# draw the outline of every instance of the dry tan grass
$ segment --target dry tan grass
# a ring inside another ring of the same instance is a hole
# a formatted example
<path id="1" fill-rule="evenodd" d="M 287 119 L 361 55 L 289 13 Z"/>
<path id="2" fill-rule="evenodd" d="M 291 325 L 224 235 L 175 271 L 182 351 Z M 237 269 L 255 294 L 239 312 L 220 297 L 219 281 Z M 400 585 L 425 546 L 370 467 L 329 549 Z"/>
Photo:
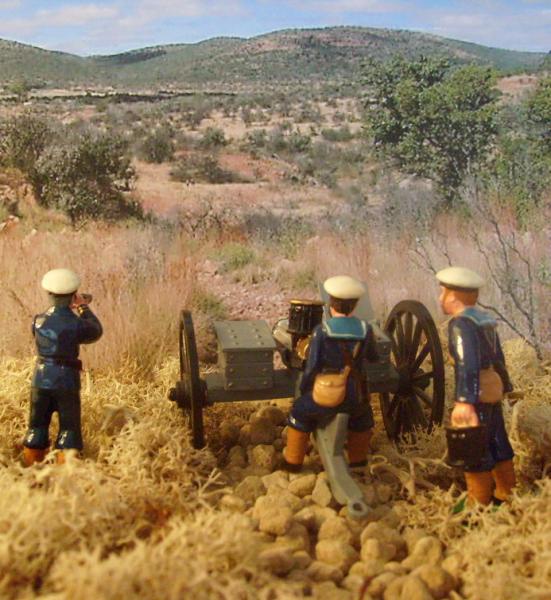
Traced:
<path id="1" fill-rule="evenodd" d="M 186 240 L 153 228 L 123 228 L 95 227 L 84 231 L 64 230 L 51 232 L 43 231 L 26 233 L 22 230 L 0 238 L 0 270 L 2 277 L 0 300 L 3 309 L 0 315 L 1 345 L 10 356 L 27 355 L 31 346 L 30 325 L 33 315 L 47 308 L 47 296 L 40 288 L 41 277 L 49 269 L 63 266 L 78 271 L 82 280 L 82 288 L 96 296 L 93 305 L 105 326 L 105 334 L 100 344 L 84 348 L 84 357 L 91 366 L 104 366 L 119 360 L 139 357 L 140 365 L 146 368 L 157 363 L 167 350 L 174 347 L 176 319 L 179 310 L 188 303 L 192 288 L 193 264 Z"/>

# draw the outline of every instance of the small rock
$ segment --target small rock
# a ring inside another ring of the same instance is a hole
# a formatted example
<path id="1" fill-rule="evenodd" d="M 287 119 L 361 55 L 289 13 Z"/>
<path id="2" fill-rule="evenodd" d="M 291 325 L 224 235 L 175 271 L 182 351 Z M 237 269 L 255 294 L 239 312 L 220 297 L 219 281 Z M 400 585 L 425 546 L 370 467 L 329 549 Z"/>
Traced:
<path id="1" fill-rule="evenodd" d="M 310 550 L 310 537 L 305 526 L 295 521 L 293 521 L 289 530 L 282 536 L 278 537 L 276 541 L 282 545 L 286 545 L 296 551 L 303 550 L 309 552 Z"/>
<path id="2" fill-rule="evenodd" d="M 350 574 L 361 576 L 366 579 L 372 579 L 377 576 L 383 573 L 385 567 L 385 563 L 380 560 L 369 560 L 365 561 L 360 561 L 356 563 L 350 568 L 349 573 Z"/>
<path id="3" fill-rule="evenodd" d="M 344 519 L 337 517 L 333 517 L 325 520 L 322 524 L 319 530 L 318 537 L 318 541 L 327 540 L 338 540 L 350 545 L 352 545 L 353 537 L 351 532 Z"/>
<path id="4" fill-rule="evenodd" d="M 353 574 L 349 574 L 349 575 L 345 577 L 342 583 L 343 587 L 348 590 L 355 594 L 355 597 L 358 597 L 359 592 L 364 584 L 365 580 L 362 576 Z"/>
<path id="5" fill-rule="evenodd" d="M 442 562 L 441 566 L 456 579 L 460 579 L 463 572 L 464 566 L 464 562 L 463 558 L 461 554 L 457 552 L 450 553 Z"/>
<path id="6" fill-rule="evenodd" d="M 267 418 L 263 418 L 255 417 L 250 423 L 249 427 L 250 445 L 267 444 L 272 444 L 276 437 L 276 429 L 274 424 Z"/>
<path id="7" fill-rule="evenodd" d="M 396 547 L 392 544 L 387 543 L 374 538 L 369 538 L 362 544 L 361 551 L 361 558 L 365 561 L 374 560 L 386 563 L 394 558 L 397 552 Z"/>
<path id="8" fill-rule="evenodd" d="M 295 562 L 291 551 L 286 548 L 276 548 L 278 547 L 265 549 L 259 555 L 259 564 L 265 569 L 276 575 L 282 576 L 287 574 L 293 569 Z"/>
<path id="9" fill-rule="evenodd" d="M 405 583 L 408 577 L 404 576 L 397 576 L 393 581 L 389 583 L 385 590 L 383 594 L 383 600 L 401 600 L 401 594 Z"/>
<path id="10" fill-rule="evenodd" d="M 236 445 L 230 448 L 228 455 L 228 460 L 230 465 L 239 467 L 243 468 L 246 467 L 247 462 L 246 459 L 246 454 L 244 448 Z"/>
<path id="11" fill-rule="evenodd" d="M 316 548 L 316 557 L 319 561 L 336 566 L 344 573 L 347 573 L 350 568 L 359 558 L 357 551 L 351 545 L 339 540 L 322 540 L 317 543 Z"/>
<path id="12" fill-rule="evenodd" d="M 322 524 L 325 520 L 336 516 L 336 512 L 332 509 L 328 507 L 321 507 L 317 505 L 310 505 L 298 511 L 295 516 L 295 520 L 305 526 L 309 531 L 317 533 Z"/>
<path id="13" fill-rule="evenodd" d="M 406 575 L 408 571 L 400 562 L 394 561 L 390 561 L 385 564 L 384 569 L 386 571 L 392 572 L 396 574 L 397 575 Z"/>
<path id="14" fill-rule="evenodd" d="M 380 520 L 381 524 L 385 525 L 392 529 L 397 529 L 401 526 L 402 522 L 401 518 L 395 510 L 390 508 L 385 511 Z"/>
<path id="15" fill-rule="evenodd" d="M 425 583 L 433 598 L 440 600 L 446 597 L 456 587 L 456 583 L 454 577 L 440 566 L 436 565 L 424 565 L 416 569 L 413 575 L 417 576 Z"/>
<path id="16" fill-rule="evenodd" d="M 276 451 L 272 445 L 258 445 L 248 449 L 249 462 L 251 466 L 256 467 L 264 468 L 272 471 L 277 461 Z"/>
<path id="17" fill-rule="evenodd" d="M 352 600 L 352 596 L 350 592 L 337 587 L 332 581 L 327 581 L 316 585 L 312 589 L 312 596 L 317 600 Z"/>
<path id="18" fill-rule="evenodd" d="M 246 423 L 241 427 L 238 441 L 241 446 L 246 447 L 250 445 L 251 440 L 250 435 L 250 431 L 251 427 L 249 423 Z"/>
<path id="19" fill-rule="evenodd" d="M 287 489 L 289 482 L 289 476 L 287 472 L 281 470 L 277 470 L 270 474 L 262 477 L 262 482 L 269 493 L 277 493 L 283 489 Z"/>
<path id="20" fill-rule="evenodd" d="M 323 479 L 318 476 L 314 488 L 312 492 L 312 498 L 315 503 L 319 506 L 324 507 L 328 507 L 334 503 L 333 497 L 327 480 Z"/>
<path id="21" fill-rule="evenodd" d="M 424 529 L 418 528 L 406 527 L 402 535 L 406 543 L 407 547 L 408 554 L 411 554 L 417 542 L 423 537 L 427 537 L 427 533 Z"/>
<path id="22" fill-rule="evenodd" d="M 331 581 L 338 583 L 342 580 L 344 576 L 341 570 L 336 566 L 315 560 L 311 563 L 307 569 L 306 572 L 309 578 L 316 582 Z"/>
<path id="23" fill-rule="evenodd" d="M 221 500 L 221 507 L 234 512 L 238 512 L 243 513 L 246 509 L 246 502 L 240 497 L 236 495 L 232 494 L 228 494 L 223 496 Z"/>
<path id="24" fill-rule="evenodd" d="M 293 522 L 293 513 L 288 507 L 273 506 L 261 512 L 259 519 L 259 529 L 260 531 L 274 535 L 281 536 L 285 535 L 290 529 Z"/>
<path id="25" fill-rule="evenodd" d="M 225 446 L 234 446 L 238 442 L 240 434 L 240 429 L 238 425 L 231 421 L 224 421 L 220 426 L 219 430 L 219 434 L 222 442 Z"/>
<path id="26" fill-rule="evenodd" d="M 378 598 L 382 597 L 386 589 L 397 577 L 394 573 L 385 572 L 380 575 L 376 576 L 370 583 L 367 589 L 368 593 L 374 597 Z"/>
<path id="27" fill-rule="evenodd" d="M 416 544 L 411 555 L 402 561 L 403 566 L 413 571 L 416 568 L 426 564 L 431 565 L 435 565 L 442 561 L 442 544 L 438 538 L 431 536 L 427 536 L 420 539 Z"/>
<path id="28" fill-rule="evenodd" d="M 401 591 L 400 600 L 432 600 L 432 596 L 424 583 L 420 578 L 413 575 L 410 575 L 406 577 Z"/>
<path id="29" fill-rule="evenodd" d="M 303 569 L 301 570 L 307 569 L 312 562 L 312 559 L 308 551 L 303 550 L 299 550 L 292 553 L 295 561 L 295 565 L 294 565 L 296 569 Z"/>
<path id="30" fill-rule="evenodd" d="M 374 539 L 379 541 L 383 547 L 390 545 L 394 547 L 394 552 L 392 552 L 387 548 L 384 553 L 387 554 L 391 554 L 389 560 L 397 556 L 401 557 L 405 556 L 406 546 L 405 540 L 403 538 L 396 530 L 379 521 L 380 522 L 373 522 L 368 524 L 362 532 L 361 539 L 362 548 L 369 539 Z M 379 558 L 376 556 L 372 556 L 372 558 Z"/>
<path id="31" fill-rule="evenodd" d="M 255 503 L 256 499 L 264 494 L 265 488 L 260 477 L 256 476 L 247 476 L 239 483 L 235 489 L 235 494 L 244 500 L 246 503 L 251 504 Z"/>
<path id="32" fill-rule="evenodd" d="M 270 420 L 274 426 L 279 426 L 283 425 L 286 421 L 286 416 L 285 412 L 278 407 L 269 405 L 264 407 L 259 410 L 257 414 L 259 418 L 266 418 Z"/>
<path id="33" fill-rule="evenodd" d="M 299 477 L 290 482 L 288 486 L 288 490 L 292 493 L 302 498 L 313 493 L 314 487 L 316 483 L 316 474 L 307 474 Z"/>

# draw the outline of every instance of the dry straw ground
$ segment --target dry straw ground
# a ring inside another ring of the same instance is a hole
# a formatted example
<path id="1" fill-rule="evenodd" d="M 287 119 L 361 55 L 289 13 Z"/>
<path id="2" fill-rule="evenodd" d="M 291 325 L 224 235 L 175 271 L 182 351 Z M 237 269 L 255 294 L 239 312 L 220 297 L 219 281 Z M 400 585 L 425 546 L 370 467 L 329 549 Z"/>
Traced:
<path id="1" fill-rule="evenodd" d="M 332 234 L 313 240 L 295 260 L 276 260 L 274 247 L 255 247 L 256 258 L 237 273 L 211 267 L 222 240 L 197 242 L 154 227 L 140 229 L 92 228 L 78 232 L 14 231 L 0 238 L 1 289 L 0 436 L 0 596 L 8 598 L 207 598 L 358 598 L 363 585 L 366 599 L 461 598 L 551 598 L 551 484 L 547 478 L 550 364 L 538 362 L 530 349 L 515 339 L 505 345 L 512 376 L 524 399 L 505 412 L 512 429 L 520 480 L 518 493 L 510 506 L 453 517 L 449 509 L 462 492 L 461 476 L 442 464 L 443 434 L 440 430 L 400 455 L 389 445 L 379 423 L 369 470 L 357 477 L 373 510 L 367 522 L 354 524 L 330 498 L 314 450 L 302 476 L 290 478 L 278 469 L 284 434 L 281 407 L 247 404 L 211 408 L 207 412 L 208 449 L 197 451 L 190 448 L 186 420 L 167 399 L 167 390 L 177 380 L 176 316 L 179 309 L 193 302 L 198 285 L 211 295 L 231 291 L 227 314 L 256 315 L 255 294 L 269 295 L 277 289 L 312 292 L 312 282 L 294 276 L 309 269 L 319 278 L 342 269 L 369 279 L 378 314 L 383 315 L 394 302 L 412 295 L 430 304 L 435 292 L 431 276 L 396 262 L 401 242 L 383 247 L 376 234 L 343 240 Z M 52 454 L 43 465 L 24 470 L 20 464 L 21 442 L 26 425 L 32 350 L 29 329 L 30 314 L 44 306 L 37 283 L 44 271 L 61 262 L 80 271 L 106 329 L 105 338 L 83 352 L 87 368 L 83 380 L 84 459 L 58 467 Z M 203 302 L 197 321 L 206 322 L 217 305 Z M 230 300 L 244 295 L 251 302 L 236 308 Z"/>

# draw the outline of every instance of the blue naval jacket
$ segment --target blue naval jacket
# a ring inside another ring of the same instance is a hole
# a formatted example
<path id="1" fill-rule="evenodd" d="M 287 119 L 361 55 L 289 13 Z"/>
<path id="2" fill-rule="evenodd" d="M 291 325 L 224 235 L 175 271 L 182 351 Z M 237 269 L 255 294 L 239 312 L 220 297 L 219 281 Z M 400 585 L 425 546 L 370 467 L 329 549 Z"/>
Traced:
<path id="1" fill-rule="evenodd" d="M 353 365 L 360 371 L 364 360 L 374 361 L 378 359 L 375 341 L 371 326 L 364 321 L 352 316 L 353 317 L 334 317 L 319 325 L 314 330 L 310 345 L 308 357 L 300 386 L 301 394 L 306 394 L 312 391 L 316 374 L 323 372 L 335 372 L 340 371 L 345 367 L 345 362 L 341 347 L 343 341 L 351 356 L 357 343 L 360 342 L 360 348 Z M 350 393 L 354 394 L 354 382 L 349 378 Z"/>
<path id="2" fill-rule="evenodd" d="M 480 370 L 495 367 L 503 382 L 505 392 L 511 391 L 512 387 L 505 366 L 505 360 L 497 331 L 497 322 L 490 315 L 475 307 L 469 307 L 451 319 L 448 326 L 449 342 L 449 351 L 455 363 L 455 382 L 456 388 L 455 397 L 457 402 L 462 397 L 466 403 L 474 404 L 479 401 L 480 385 L 479 378 Z"/>
<path id="3" fill-rule="evenodd" d="M 38 358 L 32 380 L 32 386 L 39 389 L 58 390 L 80 390 L 79 344 L 93 343 L 102 336 L 102 327 L 98 319 L 88 307 L 83 307 L 78 316 L 70 307 L 52 307 L 45 312 L 36 316 L 33 321 L 32 330 L 38 353 Z"/>

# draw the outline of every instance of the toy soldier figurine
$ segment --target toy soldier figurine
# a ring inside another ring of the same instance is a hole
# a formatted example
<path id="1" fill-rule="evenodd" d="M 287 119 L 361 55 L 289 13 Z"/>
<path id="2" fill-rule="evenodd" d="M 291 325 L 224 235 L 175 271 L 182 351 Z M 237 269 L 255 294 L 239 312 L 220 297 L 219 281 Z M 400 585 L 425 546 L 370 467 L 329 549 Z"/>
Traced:
<path id="1" fill-rule="evenodd" d="M 469 500 L 487 504 L 493 501 L 498 504 L 507 499 L 515 483 L 513 464 L 513 451 L 506 432 L 501 403 L 505 393 L 513 390 L 505 365 L 505 361 L 496 328 L 498 324 L 492 317 L 475 306 L 480 288 L 484 285 L 484 281 L 476 272 L 460 267 L 449 267 L 437 273 L 436 277 L 441 285 L 440 303 L 444 313 L 452 316 L 449 325 L 449 350 L 455 365 L 455 402 L 451 417 L 452 427 L 476 427 L 483 424 L 486 428 L 486 433 L 477 454 L 476 464 L 466 464 L 464 470 Z"/>
<path id="2" fill-rule="evenodd" d="M 340 412 L 349 413 L 347 448 L 350 467 L 359 467 L 367 465 L 367 454 L 372 430 L 374 423 L 372 410 L 368 402 L 363 365 L 365 359 L 377 361 L 377 353 L 373 333 L 369 324 L 351 315 L 359 299 L 365 292 L 364 286 L 354 278 L 347 276 L 337 276 L 324 281 L 324 288 L 329 295 L 329 306 L 331 318 L 314 328 L 305 369 L 300 386 L 301 395 L 294 403 L 288 419 L 287 444 L 283 454 L 286 467 L 291 470 L 299 470 L 305 456 L 309 434 L 314 431 L 318 423 L 328 419 Z M 343 375 L 342 399 L 327 401 L 320 395 L 316 395 L 317 384 L 333 374 Z"/>
<path id="3" fill-rule="evenodd" d="M 38 358 L 32 381 L 30 417 L 29 428 L 24 440 L 24 463 L 28 466 L 43 459 L 49 447 L 49 426 L 53 412 L 59 412 L 59 431 L 55 446 L 58 450 L 58 463 L 65 462 L 64 451 L 70 450 L 79 451 L 83 448 L 80 417 L 80 372 L 82 364 L 78 357 L 80 344 L 95 342 L 102 334 L 101 324 L 88 306 L 92 296 L 76 294 L 80 281 L 76 274 L 66 269 L 56 269 L 48 272 L 42 279 L 42 287 L 49 293 L 51 308 L 34 318 L 32 328 L 38 352 Z"/>

